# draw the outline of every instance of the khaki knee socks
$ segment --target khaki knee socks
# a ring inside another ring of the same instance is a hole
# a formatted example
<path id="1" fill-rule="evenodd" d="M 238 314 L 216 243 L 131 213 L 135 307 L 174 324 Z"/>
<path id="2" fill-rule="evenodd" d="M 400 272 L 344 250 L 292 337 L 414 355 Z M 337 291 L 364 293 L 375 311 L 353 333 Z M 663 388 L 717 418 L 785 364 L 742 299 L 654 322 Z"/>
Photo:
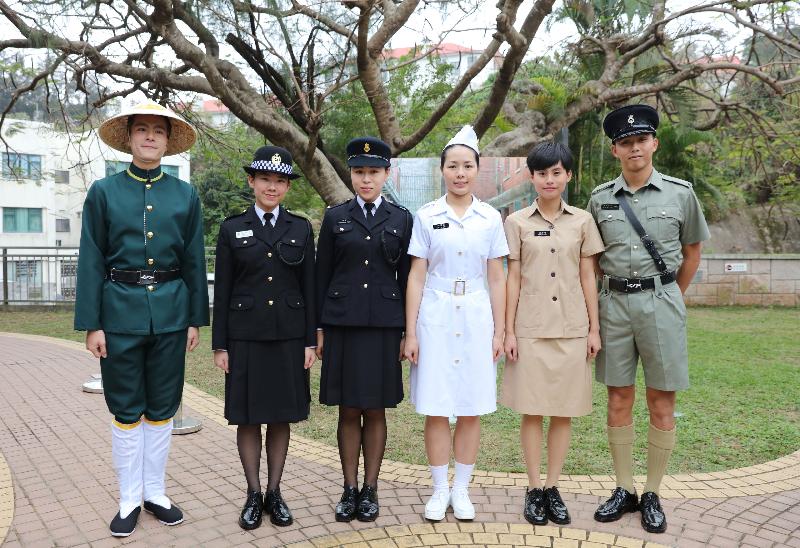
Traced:
<path id="1" fill-rule="evenodd" d="M 633 424 L 620 427 L 607 426 L 607 431 L 610 450 L 612 456 L 616 477 L 617 486 L 623 488 L 629 492 L 634 492 L 633 476 L 632 469 L 634 430 Z"/>
<path id="2" fill-rule="evenodd" d="M 658 494 L 661 481 L 665 473 L 670 456 L 675 444 L 676 435 L 676 431 L 675 427 L 667 431 L 659 429 L 650 424 L 648 434 L 647 473 L 647 480 L 644 488 L 644 492 L 653 492 Z"/>

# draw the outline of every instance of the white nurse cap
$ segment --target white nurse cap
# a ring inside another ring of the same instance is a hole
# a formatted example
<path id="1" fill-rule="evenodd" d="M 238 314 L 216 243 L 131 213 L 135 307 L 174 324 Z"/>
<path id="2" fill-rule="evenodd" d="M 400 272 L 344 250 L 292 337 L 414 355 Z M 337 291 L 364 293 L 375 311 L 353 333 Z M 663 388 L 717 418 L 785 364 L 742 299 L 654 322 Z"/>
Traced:
<path id="1" fill-rule="evenodd" d="M 471 148 L 478 154 L 480 154 L 478 143 L 478 138 L 472 126 L 470 125 L 464 125 L 458 132 L 446 145 L 445 149 L 453 145 L 462 145 Z"/>

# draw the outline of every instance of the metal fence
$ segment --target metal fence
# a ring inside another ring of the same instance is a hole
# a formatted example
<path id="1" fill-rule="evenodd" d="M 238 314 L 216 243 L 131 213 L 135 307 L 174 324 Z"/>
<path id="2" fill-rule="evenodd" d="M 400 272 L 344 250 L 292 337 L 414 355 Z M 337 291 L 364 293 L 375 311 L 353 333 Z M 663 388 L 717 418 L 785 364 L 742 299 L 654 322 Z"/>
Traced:
<path id="1" fill-rule="evenodd" d="M 2 247 L 2 291 L 0 295 L 3 305 L 45 305 L 74 304 L 76 293 L 78 257 L 78 247 Z M 213 292 L 214 248 L 206 248 L 206 261 L 209 283 L 209 292 Z"/>

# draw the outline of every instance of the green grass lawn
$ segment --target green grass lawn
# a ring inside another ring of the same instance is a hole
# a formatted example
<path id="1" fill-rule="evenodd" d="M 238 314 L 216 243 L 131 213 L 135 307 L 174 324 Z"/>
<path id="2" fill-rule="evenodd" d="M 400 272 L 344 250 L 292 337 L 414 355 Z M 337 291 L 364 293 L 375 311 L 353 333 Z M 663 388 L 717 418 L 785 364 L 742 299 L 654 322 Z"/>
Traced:
<path id="1" fill-rule="evenodd" d="M 760 463 L 800 449 L 800 309 L 722 308 L 690 308 L 689 313 L 689 340 L 691 389 L 678 395 L 678 443 L 669 466 L 670 473 L 714 471 Z M 612 470 L 605 433 L 605 387 L 594 384 L 594 414 L 574 420 L 573 440 L 564 473 L 581 474 L 608 474 Z M 477 464 L 482 469 L 523 472 L 524 466 L 518 442 L 518 415 L 503 407 L 482 419 L 482 445 Z M 386 458 L 421 464 L 426 463 L 423 440 L 423 420 L 405 400 L 397 409 L 388 411 L 389 431 Z M 0 330 L 44 335 L 82 341 L 83 334 L 72 331 L 72 311 L 5 311 L 0 314 Z M 214 367 L 211 359 L 209 329 L 201 331 L 201 346 L 187 358 L 187 382 L 217 397 L 223 397 L 223 374 Z M 320 367 L 318 362 L 312 370 L 312 410 L 310 420 L 295 426 L 294 432 L 335 445 L 336 409 L 317 405 Z M 647 423 L 641 374 L 636 408 L 636 473 L 644 473 Z"/>

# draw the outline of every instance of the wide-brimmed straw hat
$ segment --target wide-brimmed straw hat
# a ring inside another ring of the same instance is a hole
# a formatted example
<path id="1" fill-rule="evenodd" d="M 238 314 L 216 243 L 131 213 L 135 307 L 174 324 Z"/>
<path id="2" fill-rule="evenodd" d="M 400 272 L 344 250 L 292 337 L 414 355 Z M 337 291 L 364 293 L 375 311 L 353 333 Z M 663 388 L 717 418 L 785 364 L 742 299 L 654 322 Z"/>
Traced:
<path id="1" fill-rule="evenodd" d="M 131 154 L 128 130 L 128 120 L 131 115 L 151 115 L 162 116 L 170 120 L 170 131 L 165 156 L 178 154 L 188 151 L 194 144 L 196 140 L 196 131 L 193 126 L 184 120 L 171 110 L 150 100 L 147 100 L 123 111 L 102 123 L 98 131 L 102 141 L 112 148 L 125 153 Z"/>

